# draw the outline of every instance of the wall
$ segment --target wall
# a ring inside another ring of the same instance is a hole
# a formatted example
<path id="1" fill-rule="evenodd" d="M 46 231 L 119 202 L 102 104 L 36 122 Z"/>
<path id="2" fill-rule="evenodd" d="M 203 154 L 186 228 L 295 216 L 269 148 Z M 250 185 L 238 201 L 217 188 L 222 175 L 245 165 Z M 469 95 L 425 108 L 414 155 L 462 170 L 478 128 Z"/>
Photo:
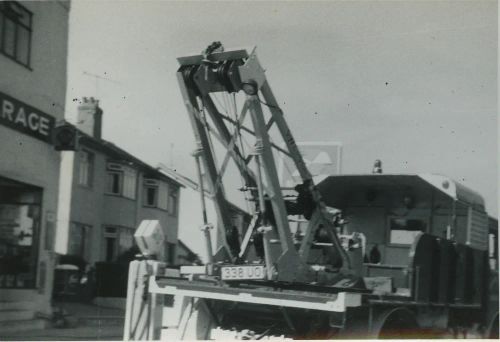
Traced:
<path id="1" fill-rule="evenodd" d="M 54 1 L 50 2 L 27 1 L 20 3 L 33 13 L 33 27 L 31 57 L 31 71 L 23 66 L 0 54 L 0 70 L 2 70 L 2 77 L 0 77 L 0 90 L 15 98 L 19 99 L 53 116 L 58 120 L 62 120 L 64 116 L 64 108 L 66 92 L 67 46 L 68 32 L 69 2 Z"/>
<path id="2" fill-rule="evenodd" d="M 91 226 L 91 235 L 90 239 L 92 247 L 92 251 L 101 251 L 101 246 L 103 217 L 105 210 L 105 198 L 103 195 L 103 191 L 106 187 L 105 171 L 106 167 L 106 157 L 100 152 L 84 146 L 80 146 L 80 150 L 84 149 L 94 155 L 94 166 L 91 187 L 86 187 L 78 184 L 79 174 L 79 166 L 78 153 L 75 153 L 74 165 L 73 168 L 74 172 L 71 202 L 71 213 L 70 215 L 71 221 Z M 100 253 L 91 252 L 88 262 L 92 264 L 100 260 Z"/>
<path id="3" fill-rule="evenodd" d="M 22 2 L 21 4 L 33 13 L 31 56 L 31 70 L 0 54 L 0 91 L 52 116 L 57 120 L 62 120 L 65 109 L 67 50 L 69 2 Z M 0 176 L 38 186 L 43 188 L 42 213 L 39 244 L 38 281 L 38 290 L 13 290 L 1 289 L 1 300 L 31 300 L 35 311 L 50 312 L 50 304 L 54 258 L 54 253 L 46 250 L 43 245 L 48 218 L 53 222 L 57 207 L 58 184 L 60 156 L 51 145 L 4 126 L 0 125 L 0 135 L 2 143 L 0 145 Z M 46 269 L 43 275 L 40 269 Z"/>
<path id="4" fill-rule="evenodd" d="M 92 187 L 86 187 L 78 184 L 79 174 L 79 162 L 78 153 L 75 154 L 73 169 L 74 171 L 72 191 L 70 221 L 88 225 L 92 227 L 91 240 L 92 249 L 87 262 L 92 265 L 96 262 L 105 260 L 105 248 L 104 231 L 105 227 L 112 227 L 129 228 L 135 230 L 143 219 L 152 219 L 159 220 L 169 243 L 177 244 L 178 224 L 178 217 L 170 214 L 165 210 L 157 208 L 143 207 L 143 173 L 139 170 L 136 186 L 136 198 L 132 200 L 118 195 L 107 194 L 107 161 L 116 159 L 99 149 L 89 147 L 81 144 L 80 148 L 94 155 Z"/>

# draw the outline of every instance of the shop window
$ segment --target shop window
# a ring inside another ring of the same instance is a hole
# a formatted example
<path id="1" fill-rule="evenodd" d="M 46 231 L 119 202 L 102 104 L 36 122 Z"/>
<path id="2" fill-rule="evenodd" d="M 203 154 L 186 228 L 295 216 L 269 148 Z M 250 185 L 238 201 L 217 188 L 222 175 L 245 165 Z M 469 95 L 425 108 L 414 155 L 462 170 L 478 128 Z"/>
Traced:
<path id="1" fill-rule="evenodd" d="M 426 232 L 427 226 L 427 220 L 422 218 L 410 218 L 392 217 L 389 218 L 390 242 L 391 244 L 404 245 L 411 245 L 415 239 L 417 235 L 421 232 Z"/>
<path id="2" fill-rule="evenodd" d="M 143 205 L 149 207 L 154 207 L 166 210 L 168 209 L 168 186 L 165 182 L 153 179 L 144 179 L 143 194 Z"/>
<path id="3" fill-rule="evenodd" d="M 32 28 L 32 13 L 17 2 L 13 1 L 0 2 L 0 52 L 6 56 L 27 67 L 30 67 L 31 44 Z"/>
<path id="4" fill-rule="evenodd" d="M 89 259 L 90 235 L 91 233 L 91 226 L 79 223 L 72 222 L 70 226 L 70 236 L 69 243 L 68 254 L 77 255 L 88 261 Z"/>
<path id="5" fill-rule="evenodd" d="M 108 163 L 107 178 L 107 193 L 117 195 L 121 195 L 126 198 L 135 199 L 137 174 L 136 170 L 126 166 L 114 163 Z"/>
<path id="6" fill-rule="evenodd" d="M 83 186 L 90 187 L 92 186 L 93 175 L 94 161 L 94 155 L 87 151 L 83 150 L 79 152 L 79 164 L 78 171 L 79 169 L 78 180 L 78 184 Z"/>
<path id="7" fill-rule="evenodd" d="M 34 288 L 36 281 L 36 266 L 38 262 L 38 249 L 39 233 L 41 218 L 41 204 L 42 190 L 25 184 L 0 178 L 0 288 Z"/>

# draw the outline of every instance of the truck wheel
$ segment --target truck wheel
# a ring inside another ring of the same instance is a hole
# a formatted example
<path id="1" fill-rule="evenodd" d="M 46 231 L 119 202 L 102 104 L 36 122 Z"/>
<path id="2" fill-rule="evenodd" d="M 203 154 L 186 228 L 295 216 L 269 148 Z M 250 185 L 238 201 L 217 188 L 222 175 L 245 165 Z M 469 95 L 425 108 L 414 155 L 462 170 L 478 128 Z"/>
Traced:
<path id="1" fill-rule="evenodd" d="M 372 330 L 372 336 L 378 339 L 382 339 L 386 338 L 391 339 L 400 339 L 419 338 L 420 329 L 414 313 L 408 309 L 400 307 L 398 308 L 391 309 L 381 313 L 375 317 Z"/>

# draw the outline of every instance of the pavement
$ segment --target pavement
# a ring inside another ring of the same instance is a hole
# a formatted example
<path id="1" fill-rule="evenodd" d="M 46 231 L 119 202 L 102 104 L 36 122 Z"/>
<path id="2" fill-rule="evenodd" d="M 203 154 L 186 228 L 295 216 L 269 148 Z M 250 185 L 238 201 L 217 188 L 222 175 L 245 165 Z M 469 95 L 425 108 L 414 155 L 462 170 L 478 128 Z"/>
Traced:
<path id="1" fill-rule="evenodd" d="M 91 341 L 99 341 L 103 340 L 110 341 L 116 341 L 123 340 L 123 326 L 125 311 L 120 309 L 104 307 L 91 304 L 87 304 L 72 302 L 55 302 L 54 307 L 63 309 L 66 323 L 65 327 L 59 328 L 51 327 L 46 329 L 29 331 L 23 330 L 9 333 L 2 336 L 2 341 L 76 341 L 82 340 Z"/>
<path id="2" fill-rule="evenodd" d="M 65 328 L 52 328 L 40 330 L 17 332 L 19 333 L 10 333 L 9 336 L 2 336 L 2 341 L 119 341 L 123 340 L 123 327 L 119 326 L 93 327 L 91 326 L 83 326 L 85 327 Z"/>

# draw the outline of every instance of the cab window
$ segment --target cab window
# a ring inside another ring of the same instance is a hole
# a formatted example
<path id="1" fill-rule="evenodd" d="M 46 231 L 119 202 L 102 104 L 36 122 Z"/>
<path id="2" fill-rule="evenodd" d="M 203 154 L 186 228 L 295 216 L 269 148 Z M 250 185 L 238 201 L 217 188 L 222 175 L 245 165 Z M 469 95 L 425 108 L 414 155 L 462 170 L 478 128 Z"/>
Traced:
<path id="1" fill-rule="evenodd" d="M 411 245 L 414 241 L 417 235 L 421 232 L 425 232 L 427 228 L 427 220 L 422 218 L 412 218 L 391 217 L 389 220 L 389 229 L 390 233 L 389 238 L 389 244 L 406 245 Z"/>

